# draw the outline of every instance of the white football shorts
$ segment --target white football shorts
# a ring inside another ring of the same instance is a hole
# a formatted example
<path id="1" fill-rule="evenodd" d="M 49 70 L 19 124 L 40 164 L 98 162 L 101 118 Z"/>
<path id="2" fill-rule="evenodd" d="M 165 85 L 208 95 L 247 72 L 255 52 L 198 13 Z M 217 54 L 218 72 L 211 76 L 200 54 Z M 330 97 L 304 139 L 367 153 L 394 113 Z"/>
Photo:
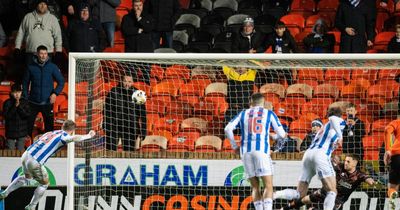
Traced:
<path id="1" fill-rule="evenodd" d="M 254 151 L 252 152 L 248 152 L 243 154 L 242 159 L 244 166 L 245 171 L 247 175 L 247 178 L 256 177 L 266 176 L 273 175 L 273 168 L 272 161 L 270 156 L 263 152 L 258 151 Z"/>
<path id="2" fill-rule="evenodd" d="M 331 162 L 330 156 L 326 155 L 326 151 L 319 149 L 310 149 L 305 152 L 305 153 L 303 157 L 302 164 L 302 174 L 300 177 L 299 181 L 310 183 L 311 179 L 317 174 L 319 179 L 325 178 L 328 177 L 335 176 L 335 172 Z"/>
<path id="3" fill-rule="evenodd" d="M 37 181 L 41 180 L 48 179 L 48 175 L 46 169 L 45 171 L 45 167 L 36 161 L 29 153 L 25 152 L 24 153 L 21 158 L 22 162 L 22 166 L 23 172 L 25 175 L 29 175 L 34 179 Z"/>

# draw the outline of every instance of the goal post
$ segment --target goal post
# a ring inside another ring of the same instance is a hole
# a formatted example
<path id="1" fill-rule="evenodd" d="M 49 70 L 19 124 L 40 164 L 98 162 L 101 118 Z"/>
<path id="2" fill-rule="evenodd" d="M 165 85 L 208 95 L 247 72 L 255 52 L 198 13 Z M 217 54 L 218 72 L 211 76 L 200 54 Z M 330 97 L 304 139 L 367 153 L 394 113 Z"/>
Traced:
<path id="1" fill-rule="evenodd" d="M 380 175 L 378 162 L 383 130 L 386 124 L 397 117 L 399 92 L 400 56 L 396 54 L 195 54 L 105 53 L 70 53 L 68 79 L 68 119 L 75 120 L 78 126 L 77 133 L 85 133 L 92 129 L 96 130 L 97 136 L 85 143 L 68 144 L 67 173 L 67 209 L 96 209 L 96 205 L 102 208 L 137 209 L 188 209 L 205 208 L 250 207 L 249 188 L 245 181 L 240 159 L 229 150 L 223 131 L 223 125 L 240 110 L 248 107 L 248 97 L 251 93 L 260 92 L 288 130 L 291 139 L 285 141 L 283 147 L 271 141 L 271 152 L 276 163 L 274 183 L 278 188 L 293 187 L 300 173 L 292 175 L 293 180 L 287 181 L 281 177 L 291 171 L 290 167 L 295 167 L 294 171 L 299 172 L 301 156 L 298 150 L 312 128 L 311 122 L 318 118 L 325 124 L 327 107 L 337 105 L 342 107 L 344 115 L 350 103 L 354 103 L 358 119 L 364 122 L 362 141 L 366 144 L 348 143 L 351 151 L 364 156 L 363 169 L 377 180 Z M 383 184 L 378 187 L 363 186 L 354 196 L 360 196 L 365 190 L 367 197 L 380 199 L 376 203 L 367 201 L 370 209 L 383 209 L 385 202 Z M 147 100 L 144 105 L 126 103 L 126 94 L 131 94 L 130 89 L 124 89 L 125 83 L 146 92 Z M 312 188 L 320 187 L 314 179 Z M 273 204 L 279 206 L 284 205 L 280 200 Z M 139 148 L 129 142 L 140 143 Z M 240 140 L 240 133 L 235 133 L 235 137 Z M 213 197 L 222 191 L 224 195 Z M 336 154 L 345 154 L 341 149 Z M 209 197 L 195 197 L 202 194 Z M 366 205 L 359 201 L 358 206 Z"/>

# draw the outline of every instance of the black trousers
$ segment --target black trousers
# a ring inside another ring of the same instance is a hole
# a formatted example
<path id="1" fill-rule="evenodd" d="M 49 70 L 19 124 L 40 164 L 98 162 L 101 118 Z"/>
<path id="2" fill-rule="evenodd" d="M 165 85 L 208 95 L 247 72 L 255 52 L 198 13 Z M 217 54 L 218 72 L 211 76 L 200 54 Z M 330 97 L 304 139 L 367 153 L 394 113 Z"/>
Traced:
<path id="1" fill-rule="evenodd" d="M 106 131 L 106 149 L 116 151 L 118 146 L 119 140 L 120 138 L 121 140 L 122 146 L 124 151 L 135 151 L 135 143 L 138 136 L 138 135 L 133 132 L 120 132 L 110 131 Z"/>
<path id="2" fill-rule="evenodd" d="M 32 103 L 30 103 L 31 108 L 32 112 L 32 116 L 30 117 L 28 126 L 29 126 L 28 134 L 31 135 L 34 127 L 36 117 L 39 112 L 42 113 L 43 118 L 44 120 L 45 128 L 45 132 L 52 131 L 54 130 L 54 121 L 53 104 L 39 105 Z"/>

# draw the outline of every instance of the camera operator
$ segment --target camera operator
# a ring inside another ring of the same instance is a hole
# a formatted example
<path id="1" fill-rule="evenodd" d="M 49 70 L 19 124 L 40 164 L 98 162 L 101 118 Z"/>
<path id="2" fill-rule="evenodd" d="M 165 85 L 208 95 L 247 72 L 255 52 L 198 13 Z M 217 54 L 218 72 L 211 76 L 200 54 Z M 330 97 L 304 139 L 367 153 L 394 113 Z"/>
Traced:
<path id="1" fill-rule="evenodd" d="M 360 156 L 360 160 L 363 160 L 363 147 L 362 138 L 364 137 L 365 133 L 365 128 L 364 124 L 361 120 L 356 117 L 357 112 L 356 108 L 356 104 L 351 103 L 347 106 L 346 111 L 347 117 L 346 121 L 346 125 L 343 132 L 343 153 L 348 154 L 357 154 Z"/>

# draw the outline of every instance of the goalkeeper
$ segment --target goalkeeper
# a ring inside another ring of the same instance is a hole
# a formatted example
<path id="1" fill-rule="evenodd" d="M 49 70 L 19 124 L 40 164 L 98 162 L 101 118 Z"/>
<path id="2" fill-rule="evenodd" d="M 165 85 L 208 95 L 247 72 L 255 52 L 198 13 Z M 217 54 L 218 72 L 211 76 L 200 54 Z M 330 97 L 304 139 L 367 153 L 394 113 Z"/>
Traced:
<path id="1" fill-rule="evenodd" d="M 374 185 L 375 181 L 371 177 L 360 171 L 357 167 L 359 161 L 359 157 L 354 154 L 348 154 L 345 158 L 344 163 L 340 163 L 339 159 L 333 158 L 332 163 L 336 172 L 337 188 L 338 193 L 335 202 L 335 209 L 339 209 L 348 199 L 352 192 L 360 186 L 364 181 L 370 185 Z M 309 195 L 305 196 L 304 198 L 295 200 L 291 202 L 286 206 L 282 208 L 283 210 L 294 209 L 298 209 L 303 205 L 315 203 L 319 202 L 323 203 L 326 195 L 326 191 L 322 188 L 313 192 Z"/>
<path id="2" fill-rule="evenodd" d="M 35 210 L 37 205 L 47 188 L 49 183 L 47 171 L 45 169 L 44 165 L 51 156 L 68 143 L 73 142 L 79 142 L 91 138 L 95 135 L 95 131 L 91 130 L 87 135 L 71 135 L 75 132 L 76 124 L 71 120 L 67 120 L 63 123 L 62 130 L 57 130 L 45 133 L 24 152 L 21 158 L 24 176 L 20 176 L 13 180 L 13 181 L 6 189 L 6 190 L 0 193 L 0 200 L 4 199 L 12 192 L 23 186 L 28 184 L 31 179 L 36 180 L 39 184 L 39 185 L 34 192 L 34 195 L 29 205 L 25 206 L 25 210 Z"/>

